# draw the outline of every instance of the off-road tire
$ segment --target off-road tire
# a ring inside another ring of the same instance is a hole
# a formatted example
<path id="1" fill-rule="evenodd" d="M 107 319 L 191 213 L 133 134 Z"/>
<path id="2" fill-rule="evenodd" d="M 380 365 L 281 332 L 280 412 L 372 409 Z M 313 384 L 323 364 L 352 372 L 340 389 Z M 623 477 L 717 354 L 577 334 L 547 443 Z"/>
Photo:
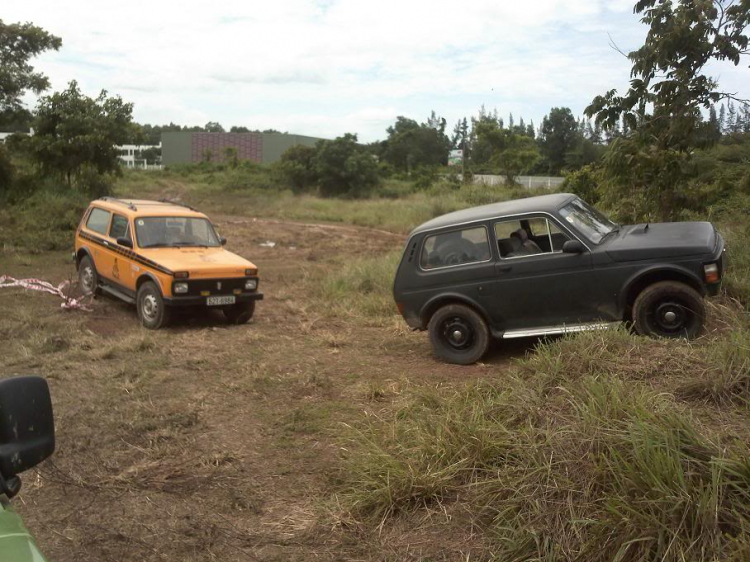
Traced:
<path id="1" fill-rule="evenodd" d="M 428 323 L 429 336 L 435 356 L 443 361 L 454 364 L 465 365 L 473 364 L 482 358 L 487 351 L 491 340 L 491 336 L 487 324 L 480 314 L 468 306 L 457 304 L 450 304 L 442 307 L 435 312 Z"/>
<path id="2" fill-rule="evenodd" d="M 250 302 L 239 303 L 223 309 L 223 313 L 229 323 L 237 325 L 246 324 L 253 316 L 255 308 L 255 301 L 248 301 Z"/>
<path id="3" fill-rule="evenodd" d="M 87 295 L 95 294 L 100 294 L 98 274 L 91 258 L 87 255 L 80 260 L 78 271 L 78 276 L 79 284 L 82 294 Z"/>
<path id="4" fill-rule="evenodd" d="M 636 298 L 633 309 L 634 326 L 637 333 L 653 337 L 682 338 L 692 339 L 700 335 L 703 329 L 706 313 L 703 298 L 697 291 L 684 283 L 673 281 L 661 281 L 653 284 L 645 288 Z"/>
<path id="5" fill-rule="evenodd" d="M 169 323 L 171 310 L 166 306 L 159 289 L 153 281 L 147 281 L 138 289 L 136 299 L 136 305 L 138 317 L 141 323 L 146 328 L 155 330 L 167 326 Z"/>

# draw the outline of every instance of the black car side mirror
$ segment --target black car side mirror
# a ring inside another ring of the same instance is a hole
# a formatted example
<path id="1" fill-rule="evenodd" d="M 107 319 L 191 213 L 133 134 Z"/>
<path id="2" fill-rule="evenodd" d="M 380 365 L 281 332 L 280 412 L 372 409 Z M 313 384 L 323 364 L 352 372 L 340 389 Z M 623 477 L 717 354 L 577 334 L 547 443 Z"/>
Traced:
<path id="1" fill-rule="evenodd" d="M 219 241 L 222 246 L 226 245 L 227 241 L 228 240 L 224 237 L 220 237 L 219 240 Z"/>
<path id="2" fill-rule="evenodd" d="M 580 241 L 576 240 L 569 240 L 563 243 L 562 250 L 565 253 L 569 253 L 578 254 L 583 253 L 586 249 L 584 245 Z"/>
<path id="3" fill-rule="evenodd" d="M 122 237 L 118 237 L 116 240 L 117 244 L 128 248 L 133 248 L 133 244 L 131 240 L 127 238 Z"/>
<path id="4" fill-rule="evenodd" d="M 39 464 L 53 453 L 55 448 L 54 425 L 52 406 L 48 385 L 45 379 L 35 376 L 24 376 L 0 380 L 0 493 L 4 493 L 10 498 L 17 494 L 20 489 L 20 480 L 17 475 Z"/>

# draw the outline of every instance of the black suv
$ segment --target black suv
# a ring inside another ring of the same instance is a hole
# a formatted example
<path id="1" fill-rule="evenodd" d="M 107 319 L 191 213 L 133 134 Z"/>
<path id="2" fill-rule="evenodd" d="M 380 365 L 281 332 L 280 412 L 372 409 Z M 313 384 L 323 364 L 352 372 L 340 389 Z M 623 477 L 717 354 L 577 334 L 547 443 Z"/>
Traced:
<path id="1" fill-rule="evenodd" d="M 422 224 L 411 233 L 394 282 L 394 297 L 401 313 L 411 328 L 428 331 L 436 356 L 451 363 L 470 364 L 484 356 L 491 339 L 548 335 L 606 327 L 625 321 L 632 322 L 638 334 L 666 337 L 695 337 L 702 331 L 705 315 L 703 296 L 717 294 L 725 266 L 724 241 L 711 223 L 700 222 L 618 225 L 573 194 L 554 194 L 487 205 L 447 214 Z"/>

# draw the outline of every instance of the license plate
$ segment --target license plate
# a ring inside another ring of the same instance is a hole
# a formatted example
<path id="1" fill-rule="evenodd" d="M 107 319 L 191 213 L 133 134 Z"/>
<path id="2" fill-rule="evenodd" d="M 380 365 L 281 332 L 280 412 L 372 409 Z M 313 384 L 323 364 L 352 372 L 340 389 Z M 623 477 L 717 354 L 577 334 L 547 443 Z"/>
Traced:
<path id="1" fill-rule="evenodd" d="M 235 304 L 235 300 L 236 300 L 235 296 L 215 296 L 213 297 L 207 297 L 206 303 L 208 306 L 229 305 Z"/>

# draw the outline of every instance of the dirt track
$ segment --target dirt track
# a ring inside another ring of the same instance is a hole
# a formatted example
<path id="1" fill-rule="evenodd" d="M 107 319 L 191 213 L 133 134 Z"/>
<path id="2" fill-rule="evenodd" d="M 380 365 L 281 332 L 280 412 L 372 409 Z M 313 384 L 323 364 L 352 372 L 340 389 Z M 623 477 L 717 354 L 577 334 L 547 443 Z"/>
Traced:
<path id="1" fill-rule="evenodd" d="M 522 341 L 492 352 L 486 364 L 466 368 L 445 365 L 432 360 L 425 334 L 410 333 L 396 316 L 391 325 L 371 325 L 355 318 L 335 317 L 311 305 L 307 289 L 317 276 L 351 256 L 375 255 L 401 247 L 403 236 L 353 227 L 302 224 L 227 216 L 213 216 L 231 249 L 258 264 L 265 300 L 259 303 L 255 319 L 248 326 L 228 327 L 216 312 L 196 318 L 178 318 L 170 329 L 152 333 L 138 327 L 133 307 L 102 297 L 93 302 L 93 312 L 62 312 L 55 297 L 13 289 L 0 292 L 0 337 L 6 342 L 2 361 L 4 374 L 38 373 L 50 379 L 57 423 L 58 449 L 52 461 L 25 477 L 24 490 L 15 503 L 51 561 L 355 560 L 416 559 L 428 556 L 462 559 L 473 547 L 454 536 L 449 544 L 439 537 L 440 520 L 426 521 L 421 530 L 392 528 L 379 535 L 342 527 L 334 497 L 341 446 L 346 446 L 344 423 L 356 423 L 363 415 L 392 407 L 404 387 L 415 384 L 459 384 L 475 376 L 495 376 L 512 357 L 521 357 L 534 342 Z M 37 276 L 58 282 L 74 273 L 67 254 L 57 253 L 35 257 L 0 255 L 0 272 L 21 277 Z M 273 248 L 259 246 L 268 239 L 277 243 Z"/>

